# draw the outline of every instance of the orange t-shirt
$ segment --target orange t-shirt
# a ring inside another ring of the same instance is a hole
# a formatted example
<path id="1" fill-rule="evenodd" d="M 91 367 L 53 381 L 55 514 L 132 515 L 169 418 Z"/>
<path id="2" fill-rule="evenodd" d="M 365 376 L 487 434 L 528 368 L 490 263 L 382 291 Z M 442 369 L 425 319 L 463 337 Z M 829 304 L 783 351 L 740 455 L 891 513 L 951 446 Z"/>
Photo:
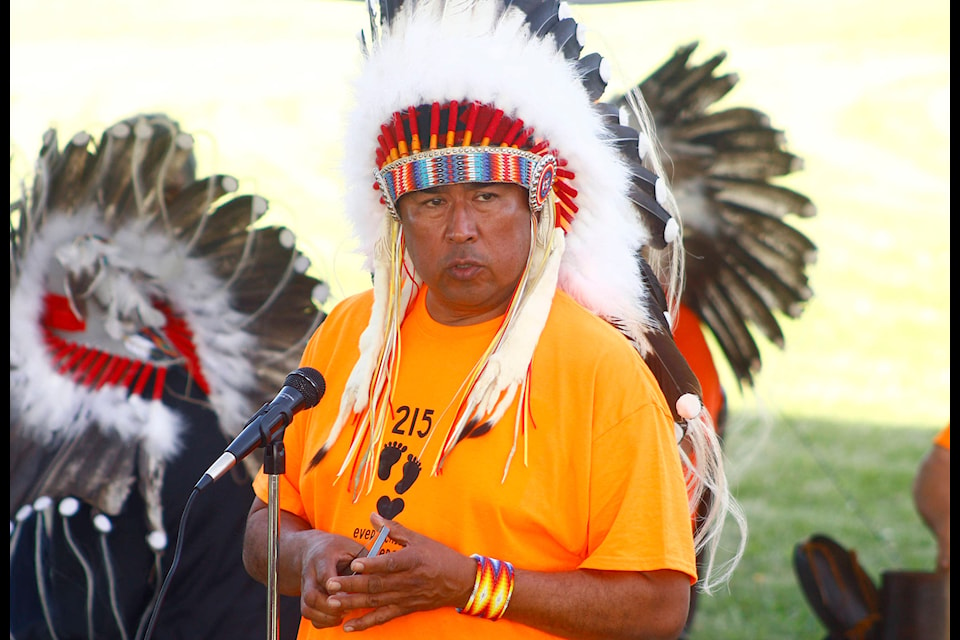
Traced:
<path id="1" fill-rule="evenodd" d="M 316 468 L 306 471 L 310 460 L 324 441 L 338 411 L 339 398 L 358 355 L 357 342 L 369 316 L 372 298 L 369 292 L 352 297 L 336 307 L 306 347 L 302 362 L 325 375 L 327 394 L 315 408 L 299 413 L 285 432 L 286 472 L 280 479 L 279 506 L 307 520 L 313 527 L 349 536 L 367 546 L 374 534 L 368 518 L 374 510 L 465 554 L 477 553 L 506 560 L 526 570 L 561 571 L 581 568 L 640 571 L 675 569 L 697 579 L 686 495 L 671 415 L 654 377 L 636 351 L 618 331 L 558 291 L 531 365 L 531 408 L 534 425 L 514 441 L 515 407 L 487 434 L 458 443 L 437 477 L 429 473 L 456 409 L 450 401 L 498 328 L 500 319 L 465 327 L 444 326 L 428 317 L 422 290 L 401 328 L 400 373 L 395 383 L 393 417 L 377 454 L 377 471 L 372 490 L 353 499 L 348 471 L 336 480 L 353 432 L 349 426 Z M 468 638 L 490 633 L 490 622 L 447 608 L 407 615 L 379 627 L 376 635 L 393 638 Z M 503 618 L 496 626 L 497 639 L 553 637 Z M 341 628 L 319 630 L 304 621 L 298 639 L 340 637 Z M 267 500 L 267 477 L 261 473 L 253 484 L 259 498 Z M 385 550 L 396 550 L 396 544 L 388 540 Z M 517 445 L 505 477 L 503 470 Z"/>

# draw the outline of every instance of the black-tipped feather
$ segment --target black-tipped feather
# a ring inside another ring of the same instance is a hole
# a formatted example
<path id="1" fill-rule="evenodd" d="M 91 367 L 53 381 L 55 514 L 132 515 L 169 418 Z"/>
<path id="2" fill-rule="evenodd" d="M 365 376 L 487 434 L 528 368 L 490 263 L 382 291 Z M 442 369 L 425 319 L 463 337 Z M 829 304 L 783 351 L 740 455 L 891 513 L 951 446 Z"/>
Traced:
<path id="1" fill-rule="evenodd" d="M 578 59 L 583 47 L 579 41 L 577 36 L 578 24 L 573 18 L 564 18 L 558 22 L 551 32 L 557 44 L 557 47 L 567 59 L 574 60 Z"/>
<path id="2" fill-rule="evenodd" d="M 803 217 L 815 216 L 816 210 L 809 197 L 778 185 L 760 182 L 751 182 L 722 178 L 720 179 L 709 179 L 706 183 L 713 191 L 714 196 L 719 202 L 781 219 L 788 215 L 793 214 Z M 811 251 L 816 249 L 813 243 L 806 239 L 806 243 Z"/>
<path id="3" fill-rule="evenodd" d="M 674 122 L 671 118 L 669 130 L 664 132 L 673 138 L 686 141 L 702 141 L 708 144 L 712 136 L 739 131 L 770 128 L 770 118 L 764 113 L 754 108 L 742 107 L 733 107 L 725 110 L 702 115 L 697 118 L 686 121 Z"/>
<path id="4" fill-rule="evenodd" d="M 657 249 L 664 249 L 667 245 L 666 232 L 667 226 L 672 219 L 671 214 L 659 204 L 640 181 L 634 180 L 631 184 L 629 195 L 631 200 L 637 207 L 651 233 L 650 240 L 651 245 Z"/>
<path id="5" fill-rule="evenodd" d="M 201 232 L 205 222 L 205 216 L 197 213 L 207 211 L 224 196 L 237 189 L 236 181 L 231 176 L 213 175 L 199 180 L 188 185 L 166 206 L 165 215 L 152 221 L 152 226 L 157 226 L 161 229 L 165 228 L 179 239 L 192 244 L 195 235 Z"/>
<path id="6" fill-rule="evenodd" d="M 649 293 L 653 300 L 653 304 L 650 314 L 657 323 L 658 327 L 663 331 L 669 331 L 669 325 L 667 321 L 666 315 L 669 310 L 668 303 L 663 289 L 652 268 L 642 254 L 637 256 L 637 260 L 644 283 L 646 289 Z"/>
<path id="7" fill-rule="evenodd" d="M 595 101 L 600 99 L 606 89 L 606 82 L 603 78 L 600 69 L 603 58 L 599 53 L 593 52 L 577 60 L 576 65 L 581 81 L 588 93 L 591 100 Z"/>
<path id="8" fill-rule="evenodd" d="M 743 179 L 764 180 L 775 177 L 787 175 L 803 168 L 802 160 L 793 154 L 779 149 L 757 149 L 753 150 L 720 151 L 708 172 L 710 176 L 722 176 Z"/>
<path id="9" fill-rule="evenodd" d="M 538 3 L 531 3 L 532 6 L 525 7 L 521 7 L 527 15 L 526 20 L 531 33 L 538 37 L 542 37 L 548 33 L 559 21 L 558 12 L 560 4 L 558 0 L 548 0 Z"/>
<path id="10" fill-rule="evenodd" d="M 686 423 L 686 419 L 678 413 L 677 402 L 680 397 L 689 393 L 701 398 L 702 390 L 698 380 L 674 340 L 665 314 L 668 310 L 667 300 L 661 285 L 649 264 L 641 254 L 637 258 L 646 289 L 651 297 L 648 311 L 657 326 L 645 334 L 649 349 L 641 349 L 645 361 L 656 379 L 667 400 L 675 421 L 680 424 Z"/>
<path id="11" fill-rule="evenodd" d="M 656 379 L 670 407 L 675 422 L 682 424 L 688 420 L 679 414 L 677 405 L 680 398 L 687 394 L 693 394 L 698 398 L 702 398 L 702 389 L 697 378 L 674 340 L 673 335 L 668 331 L 651 331 L 646 336 L 651 348 L 645 355 L 644 359 Z"/>
<path id="12" fill-rule="evenodd" d="M 87 150 L 92 138 L 87 133 L 78 133 L 66 145 L 62 154 L 56 159 L 56 165 L 52 167 L 53 181 L 50 186 L 50 198 L 47 205 L 50 209 L 60 211 L 64 213 L 74 213 L 86 187 L 94 168 L 93 155 Z"/>
<path id="13" fill-rule="evenodd" d="M 134 137 L 130 125 L 120 122 L 104 132 L 97 155 L 93 191 L 89 196 L 104 212 L 105 219 L 112 220 L 117 210 L 118 204 L 127 192 L 130 183 L 133 164 L 131 160 L 134 144 Z"/>
<path id="14" fill-rule="evenodd" d="M 642 160 L 639 156 L 639 132 L 635 129 L 631 127 L 618 124 L 614 124 L 606 126 L 609 133 L 609 139 L 614 142 L 624 156 L 636 161 Z"/>
<path id="15" fill-rule="evenodd" d="M 604 102 L 595 102 L 592 107 L 601 115 L 602 121 L 606 126 L 611 127 L 620 125 L 620 114 L 621 110 L 618 105 L 611 104 Z"/>
<path id="16" fill-rule="evenodd" d="M 725 94 L 735 84 L 736 80 L 730 85 L 730 79 L 717 78 L 713 74 L 714 70 L 724 61 L 726 54 L 721 53 L 714 56 L 706 62 L 693 67 L 686 66 L 678 69 L 668 83 L 664 79 L 662 93 L 648 98 L 645 91 L 644 95 L 648 100 L 648 106 L 653 109 L 662 106 L 682 104 L 690 115 L 699 113 Z M 703 93 L 713 98 L 707 101 L 702 100 Z M 681 118 L 686 114 L 678 113 L 677 117 Z M 726 90 L 716 88 L 726 86 Z"/>
<path id="17" fill-rule="evenodd" d="M 202 226 L 198 224 L 194 234 L 183 238 L 192 240 L 193 254 L 202 256 L 212 251 L 222 251 L 219 247 L 228 238 L 235 236 L 245 236 L 253 225 L 263 216 L 267 209 L 267 202 L 259 196 L 249 195 L 243 195 L 232 198 L 218 207 L 209 215 L 202 218 Z"/>

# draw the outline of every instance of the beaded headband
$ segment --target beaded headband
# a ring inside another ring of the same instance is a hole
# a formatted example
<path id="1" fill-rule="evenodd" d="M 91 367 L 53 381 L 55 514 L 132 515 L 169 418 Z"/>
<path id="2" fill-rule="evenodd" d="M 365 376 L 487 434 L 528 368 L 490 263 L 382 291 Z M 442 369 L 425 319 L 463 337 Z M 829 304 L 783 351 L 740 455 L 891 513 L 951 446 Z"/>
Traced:
<path id="1" fill-rule="evenodd" d="M 383 192 L 383 200 L 392 218 L 399 220 L 395 202 L 406 193 L 449 184 L 498 182 L 516 184 L 527 188 L 529 193 L 529 205 L 533 213 L 537 214 L 542 210 L 548 194 L 553 187 L 557 160 L 551 155 L 537 156 L 531 153 L 509 148 L 480 147 L 461 150 L 456 148 L 431 151 L 414 156 L 409 156 L 391 163 L 375 174 L 378 188 Z"/>
<path id="2" fill-rule="evenodd" d="M 546 141 L 535 141 L 533 129 L 525 126 L 522 119 L 505 116 L 503 110 L 476 101 L 462 106 L 457 100 L 442 105 L 438 102 L 394 113 L 389 123 L 381 125 L 376 153 L 378 169 L 375 173 L 375 188 L 381 190 L 381 201 L 393 218 L 398 219 L 396 203 L 403 194 L 448 184 L 471 182 L 497 182 L 518 184 L 528 190 L 530 209 L 537 215 L 542 209 L 549 193 L 552 189 L 557 197 L 557 225 L 568 231 L 577 209 L 574 199 L 577 192 L 568 183 L 575 177 Z M 426 149 L 421 146 L 420 128 L 429 132 Z M 478 145 L 471 146 L 476 137 Z"/>

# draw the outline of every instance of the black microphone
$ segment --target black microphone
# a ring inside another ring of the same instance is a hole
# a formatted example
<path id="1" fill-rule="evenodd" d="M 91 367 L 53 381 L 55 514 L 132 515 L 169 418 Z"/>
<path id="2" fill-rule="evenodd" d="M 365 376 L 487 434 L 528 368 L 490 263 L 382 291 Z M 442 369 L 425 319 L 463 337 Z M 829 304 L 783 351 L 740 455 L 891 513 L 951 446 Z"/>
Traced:
<path id="1" fill-rule="evenodd" d="M 295 413 L 316 406 L 325 392 L 325 382 L 323 377 L 315 368 L 303 367 L 289 374 L 284 381 L 284 385 L 273 400 L 265 405 L 250 419 L 241 432 L 225 450 L 223 454 L 211 465 L 195 486 L 196 490 L 202 490 L 217 480 L 257 448 L 269 444 L 276 433 L 290 423 Z"/>

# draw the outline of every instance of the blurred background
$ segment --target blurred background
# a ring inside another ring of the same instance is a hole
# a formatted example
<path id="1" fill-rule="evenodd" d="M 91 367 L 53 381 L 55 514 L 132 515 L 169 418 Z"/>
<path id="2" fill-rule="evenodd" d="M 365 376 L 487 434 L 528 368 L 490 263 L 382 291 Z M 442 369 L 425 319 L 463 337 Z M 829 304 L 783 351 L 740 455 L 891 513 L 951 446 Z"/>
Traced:
<path id="1" fill-rule="evenodd" d="M 742 631 L 753 628 L 741 601 L 752 598 L 762 610 L 764 586 L 772 580 L 795 597 L 778 604 L 793 620 L 781 637 L 799 637 L 820 631 L 790 575 L 789 550 L 799 535 L 833 527 L 861 540 L 866 560 L 876 566 L 932 562 L 932 549 L 909 505 L 909 477 L 933 433 L 948 422 L 950 406 L 950 187 L 949 4 L 943 0 L 898 3 L 890 0 L 654 0 L 633 2 L 572 4 L 573 15 L 588 28 L 586 48 L 610 56 L 616 74 L 608 90 L 619 91 L 642 80 L 683 44 L 698 41 L 694 62 L 727 51 L 719 71 L 739 74 L 740 81 L 719 106 L 747 105 L 765 111 L 786 136 L 788 149 L 805 160 L 805 168 L 780 182 L 811 197 L 819 210 L 815 218 L 792 221 L 819 246 L 819 260 L 810 270 L 814 296 L 800 319 L 783 321 L 787 344 L 782 351 L 761 340 L 764 364 L 755 389 L 740 390 L 719 354 L 718 363 L 732 406 L 727 464 L 751 519 L 752 541 L 777 541 L 766 566 L 763 553 L 731 584 L 730 591 L 704 603 L 699 637 L 726 637 L 703 627 L 710 622 Z M 222 172 L 238 178 L 241 192 L 258 193 L 270 202 L 269 219 L 293 228 L 316 273 L 332 284 L 331 304 L 370 283 L 353 249 L 341 207 L 340 159 L 342 120 L 349 105 L 349 80 L 359 61 L 356 33 L 367 23 L 364 3 L 351 0 L 118 1 L 12 0 L 10 85 L 11 197 L 30 173 L 45 129 L 57 128 L 61 145 L 79 130 L 98 138 L 103 128 L 138 112 L 166 112 L 196 137 L 200 175 Z M 799 514 L 794 529 L 763 528 L 789 519 L 802 495 L 819 495 L 821 508 Z M 858 494 L 883 477 L 892 477 L 889 495 Z M 770 486 L 791 482 L 800 493 L 775 500 Z M 903 536 L 889 529 L 891 519 L 911 529 Z"/>

